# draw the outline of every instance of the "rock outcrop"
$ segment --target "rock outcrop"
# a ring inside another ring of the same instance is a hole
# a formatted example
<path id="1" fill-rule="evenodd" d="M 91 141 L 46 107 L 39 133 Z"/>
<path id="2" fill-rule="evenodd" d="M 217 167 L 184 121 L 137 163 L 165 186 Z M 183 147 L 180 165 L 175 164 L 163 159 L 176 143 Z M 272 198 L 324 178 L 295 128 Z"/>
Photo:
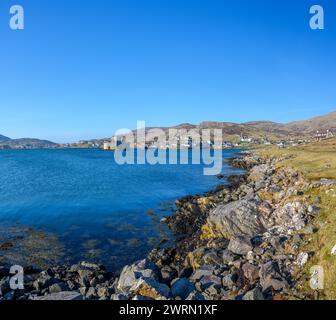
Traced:
<path id="1" fill-rule="evenodd" d="M 259 203 L 256 199 L 249 200 L 244 199 L 232 202 L 225 205 L 221 205 L 210 212 L 207 221 L 207 223 L 214 235 L 230 239 L 235 236 L 244 235 L 252 237 L 259 234 L 263 233 L 265 229 L 260 219 L 260 216 L 258 212 L 258 207 Z"/>

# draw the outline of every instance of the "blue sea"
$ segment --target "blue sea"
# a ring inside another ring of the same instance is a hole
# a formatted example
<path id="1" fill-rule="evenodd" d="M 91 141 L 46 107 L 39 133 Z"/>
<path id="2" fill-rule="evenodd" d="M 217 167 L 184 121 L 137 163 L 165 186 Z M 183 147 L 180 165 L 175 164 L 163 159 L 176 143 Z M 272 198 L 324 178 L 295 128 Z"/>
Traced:
<path id="1" fill-rule="evenodd" d="M 227 183 L 226 179 L 220 180 L 215 176 L 205 176 L 203 173 L 204 165 L 116 165 L 112 152 L 92 149 L 53 149 L 49 150 L 0 150 L 0 244 L 8 239 L 12 240 L 10 248 L 0 251 L 0 258 L 16 262 L 37 264 L 49 255 L 50 261 L 57 263 L 73 263 L 83 260 L 94 261 L 105 265 L 112 270 L 142 258 L 154 247 L 160 243 L 172 238 L 165 224 L 161 222 L 162 218 L 173 213 L 175 200 L 184 196 L 204 193 L 220 184 Z M 240 174 L 240 170 L 231 167 L 225 160 L 237 154 L 237 150 L 224 150 L 223 155 L 223 174 L 227 177 L 233 174 Z"/>

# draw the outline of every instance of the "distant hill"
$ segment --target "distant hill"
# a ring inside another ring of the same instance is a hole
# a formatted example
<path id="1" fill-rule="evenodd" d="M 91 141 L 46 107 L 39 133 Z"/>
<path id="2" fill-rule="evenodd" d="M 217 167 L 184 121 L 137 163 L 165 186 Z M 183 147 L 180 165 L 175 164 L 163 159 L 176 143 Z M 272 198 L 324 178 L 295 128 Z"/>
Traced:
<path id="1" fill-rule="evenodd" d="M 57 146 L 57 144 L 50 141 L 28 138 L 23 138 L 21 139 L 11 139 L 3 141 L 0 141 L 0 148 L 5 149 L 29 149 L 48 148 L 52 148 Z"/>
<path id="2" fill-rule="evenodd" d="M 311 134 L 315 132 L 317 131 L 315 130 L 332 130 L 335 134 L 336 132 L 336 112 L 333 112 L 326 115 L 320 116 L 304 121 L 295 122 L 289 123 L 285 126 L 290 130 L 291 130 L 295 132 L 303 132 L 307 134 Z"/>
<path id="3" fill-rule="evenodd" d="M 326 115 L 313 118 L 308 120 L 288 123 L 278 123 L 270 121 L 256 121 L 244 123 L 220 122 L 209 121 L 203 122 L 198 125 L 187 123 L 182 124 L 172 127 L 174 129 L 182 129 L 189 130 L 193 129 L 197 130 L 208 129 L 222 129 L 224 141 L 238 142 L 241 135 L 247 136 L 254 139 L 262 139 L 272 141 L 276 141 L 291 138 L 311 138 L 317 130 L 323 131 L 330 130 L 336 135 L 336 112 L 333 112 Z M 157 127 L 168 133 L 169 128 L 165 127 Z M 146 128 L 146 131 L 150 130 L 152 128 Z"/>
<path id="4" fill-rule="evenodd" d="M 5 136 L 1 135 L 0 136 L 0 142 L 7 141 L 11 139 Z"/>
<path id="5" fill-rule="evenodd" d="M 336 112 L 333 112 L 326 115 L 316 117 L 308 120 L 293 122 L 285 124 L 268 121 L 257 121 L 239 124 L 223 122 L 204 122 L 197 126 L 199 128 L 221 128 L 225 134 L 230 136 L 243 134 L 255 138 L 259 138 L 264 137 L 270 140 L 285 138 L 289 137 L 304 138 L 311 137 L 315 134 L 317 130 L 322 131 L 330 130 L 336 135 Z"/>

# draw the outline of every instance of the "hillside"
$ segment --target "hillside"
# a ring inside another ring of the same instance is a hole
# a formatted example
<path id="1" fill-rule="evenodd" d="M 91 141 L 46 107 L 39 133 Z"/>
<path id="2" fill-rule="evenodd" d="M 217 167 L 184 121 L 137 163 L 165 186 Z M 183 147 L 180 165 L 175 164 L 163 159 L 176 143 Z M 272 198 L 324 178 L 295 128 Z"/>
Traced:
<path id="1" fill-rule="evenodd" d="M 0 136 L 0 142 L 7 141 L 11 139 L 5 136 L 1 135 Z"/>
<path id="2" fill-rule="evenodd" d="M 333 112 L 323 116 L 319 116 L 305 121 L 297 122 L 293 122 L 286 125 L 286 127 L 290 130 L 294 132 L 303 132 L 306 134 L 311 134 L 315 132 L 317 131 L 315 130 L 331 130 L 335 132 L 336 130 L 336 112 Z"/>
<path id="3" fill-rule="evenodd" d="M 256 121 L 244 123 L 221 122 L 207 121 L 201 123 L 197 125 L 185 123 L 170 128 L 174 129 L 196 130 L 199 131 L 203 129 L 222 129 L 223 135 L 223 141 L 238 142 L 241 135 L 247 136 L 250 138 L 261 140 L 275 141 L 284 140 L 295 138 L 297 139 L 312 138 L 317 130 L 324 131 L 330 130 L 336 135 L 336 112 L 331 113 L 326 115 L 313 118 L 308 120 L 288 123 L 286 124 L 269 121 Z M 168 135 L 169 127 L 157 127 L 163 130 Z M 152 128 L 146 128 L 146 131 L 150 130 Z"/>
<path id="4" fill-rule="evenodd" d="M 218 128 L 222 129 L 225 135 L 238 137 L 242 134 L 258 139 L 263 138 L 270 140 L 284 139 L 289 137 L 302 138 L 308 138 L 313 136 L 317 130 L 324 131 L 330 130 L 336 135 L 336 112 L 333 112 L 326 115 L 320 116 L 307 120 L 287 123 L 287 124 L 278 123 L 270 121 L 258 121 L 243 123 L 241 124 L 225 122 L 204 122 L 195 127 L 200 129 L 207 128 Z"/>
<path id="5" fill-rule="evenodd" d="M 21 139 L 11 139 L 3 141 L 0 141 L 0 148 L 7 149 L 29 149 L 48 148 L 52 148 L 57 146 L 58 145 L 50 141 L 28 138 L 23 138 Z"/>

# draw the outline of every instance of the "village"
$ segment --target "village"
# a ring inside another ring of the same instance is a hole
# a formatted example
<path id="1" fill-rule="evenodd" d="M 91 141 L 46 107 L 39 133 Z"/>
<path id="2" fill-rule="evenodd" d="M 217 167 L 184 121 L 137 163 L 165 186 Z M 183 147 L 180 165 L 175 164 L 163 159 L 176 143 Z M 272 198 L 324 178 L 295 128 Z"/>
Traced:
<path id="1" fill-rule="evenodd" d="M 99 147 L 107 151 L 116 150 L 120 145 L 124 148 L 137 149 L 169 149 L 174 150 L 200 148 L 229 149 L 249 147 L 257 145 L 275 145 L 281 148 L 285 148 L 291 146 L 293 147 L 315 141 L 322 141 L 334 137 L 333 131 L 329 130 L 317 130 L 315 134 L 310 137 L 304 138 L 298 138 L 292 135 L 287 137 L 287 139 L 275 140 L 270 140 L 266 137 L 258 139 L 249 137 L 249 136 L 243 133 L 239 136 L 239 141 L 235 142 L 229 141 L 224 141 L 215 143 L 213 140 L 202 141 L 201 137 L 194 140 L 192 135 L 186 135 L 176 136 L 172 139 L 168 139 L 164 144 L 157 139 L 151 140 L 145 142 L 137 143 L 132 134 L 132 138 L 130 140 L 130 135 L 118 136 L 112 137 L 110 141 L 104 141 Z M 84 144 L 89 144 L 97 146 L 97 142 L 91 142 L 85 141 Z"/>

